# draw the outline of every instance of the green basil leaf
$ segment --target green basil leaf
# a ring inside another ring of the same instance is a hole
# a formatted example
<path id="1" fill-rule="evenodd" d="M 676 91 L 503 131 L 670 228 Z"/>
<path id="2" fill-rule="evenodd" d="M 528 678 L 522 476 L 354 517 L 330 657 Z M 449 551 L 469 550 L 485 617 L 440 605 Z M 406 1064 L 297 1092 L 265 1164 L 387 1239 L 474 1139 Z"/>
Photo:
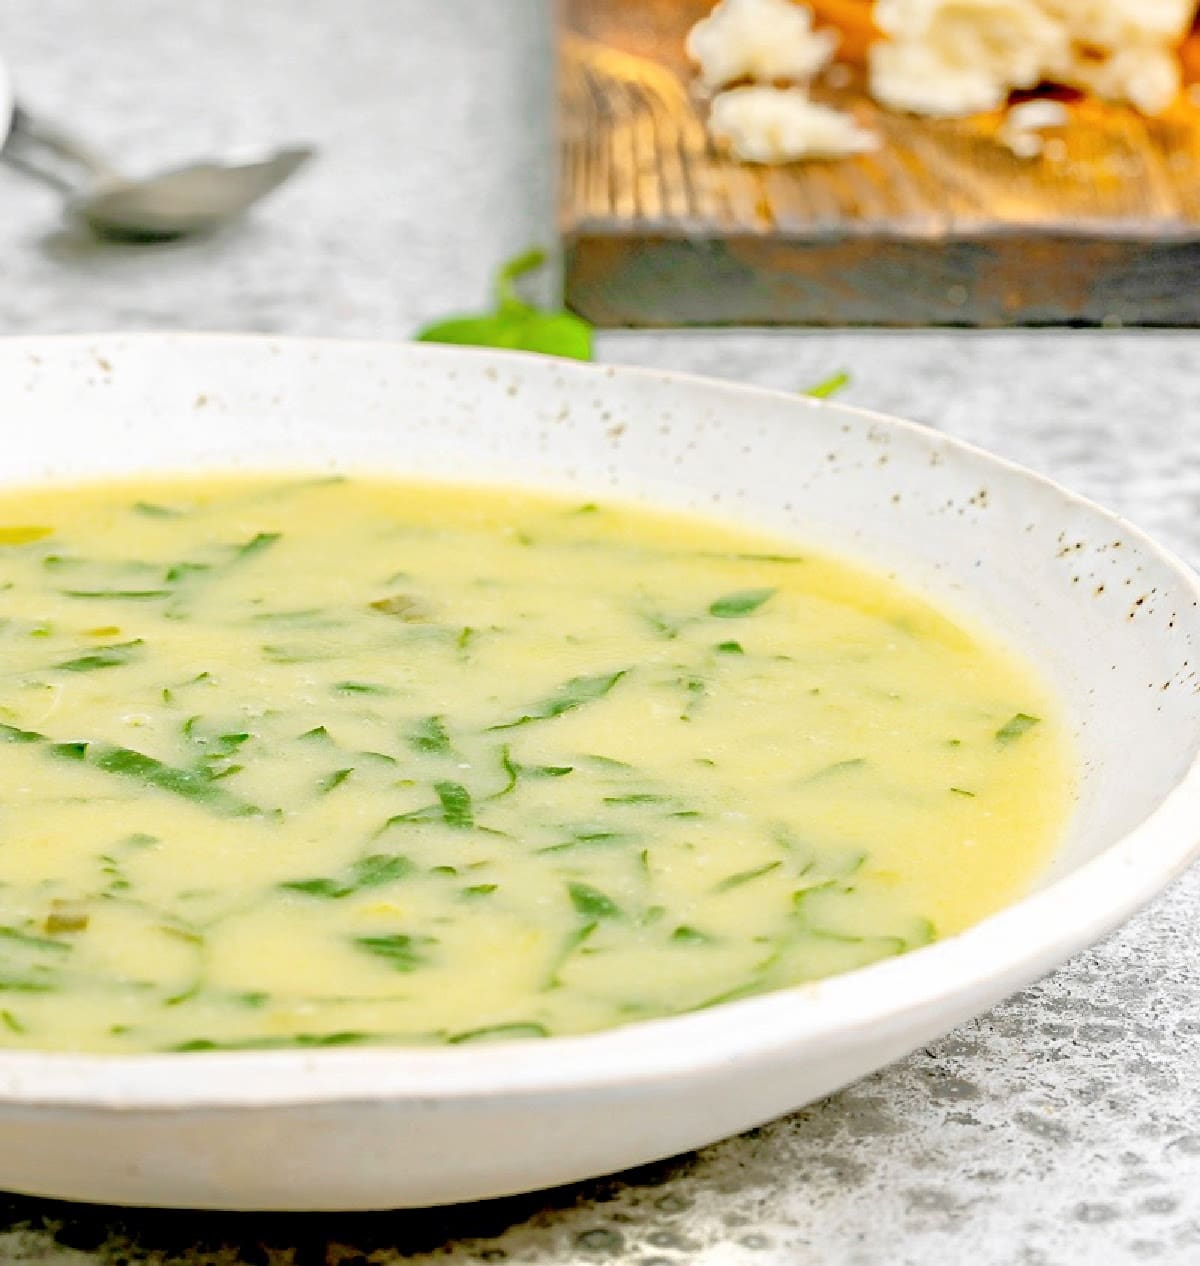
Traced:
<path id="1" fill-rule="evenodd" d="M 592 359 L 592 326 L 583 319 L 567 311 L 541 309 L 527 303 L 517 295 L 514 283 L 519 276 L 544 266 L 545 253 L 534 249 L 511 260 L 498 273 L 495 288 L 496 306 L 492 311 L 477 315 L 464 315 L 433 322 L 421 328 L 415 336 L 418 341 L 527 351 L 581 360 Z"/>

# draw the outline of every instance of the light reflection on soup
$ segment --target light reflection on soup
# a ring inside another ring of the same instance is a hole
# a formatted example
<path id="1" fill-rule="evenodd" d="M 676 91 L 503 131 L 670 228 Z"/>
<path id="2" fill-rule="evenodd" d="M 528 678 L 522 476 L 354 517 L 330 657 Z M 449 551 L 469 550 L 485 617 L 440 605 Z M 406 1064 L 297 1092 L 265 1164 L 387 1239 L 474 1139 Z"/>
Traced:
<path id="1" fill-rule="evenodd" d="M 12 491 L 0 499 L 0 1041 L 11 1047 L 96 1051 L 449 1042 L 584 1032 L 840 973 L 958 931 L 1018 895 L 1048 856 L 1067 814 L 1072 771 L 1056 702 L 1023 663 L 883 577 L 718 522 L 516 492 L 366 480 L 232 477 Z"/>

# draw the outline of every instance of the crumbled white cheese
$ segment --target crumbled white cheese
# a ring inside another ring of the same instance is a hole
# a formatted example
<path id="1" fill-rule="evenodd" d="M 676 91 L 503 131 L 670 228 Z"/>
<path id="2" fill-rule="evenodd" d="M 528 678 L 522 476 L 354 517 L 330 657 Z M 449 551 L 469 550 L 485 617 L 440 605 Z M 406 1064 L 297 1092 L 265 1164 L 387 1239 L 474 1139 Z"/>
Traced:
<path id="1" fill-rule="evenodd" d="M 1025 101 L 1012 107 L 1007 113 L 1006 120 L 1007 125 L 1025 130 L 1038 130 L 1064 126 L 1070 118 L 1068 108 L 1060 101 L 1049 99 L 1034 99 Z"/>
<path id="2" fill-rule="evenodd" d="M 960 116 L 1000 107 L 1013 89 L 1031 88 L 1044 79 L 1078 87 L 1112 100 L 1127 101 L 1147 115 L 1162 112 L 1180 91 L 1180 68 L 1176 48 L 1193 20 L 1195 0 L 877 0 L 873 16 L 884 37 L 870 51 L 871 89 L 876 98 L 890 107 L 927 115 Z"/>
<path id="3" fill-rule="evenodd" d="M 713 139 L 727 146 L 734 156 L 744 161 L 763 164 L 776 164 L 808 158 L 838 157 L 871 151 L 878 147 L 878 137 L 860 127 L 850 115 L 811 101 L 803 90 L 753 86 L 732 89 L 716 96 L 712 103 L 709 126 Z"/>
<path id="4" fill-rule="evenodd" d="M 1195 0 L 1039 0 L 1043 8 L 1064 26 L 1073 45 L 1073 55 L 1062 81 L 1109 99 L 1129 102 L 1145 114 L 1158 114 L 1174 100 L 1181 88 L 1181 69 L 1176 48 L 1190 28 L 1195 15 Z"/>
<path id="5" fill-rule="evenodd" d="M 1182 40 L 1192 25 L 1196 10 L 1195 0 L 1039 0 L 1042 9 L 1065 25 L 1073 41 L 1115 51 L 1127 42 L 1175 45 Z"/>
<path id="6" fill-rule="evenodd" d="M 1106 99 L 1128 102 L 1145 115 L 1158 115 L 1175 100 L 1182 86 L 1181 66 L 1174 49 L 1146 43 L 1134 43 L 1117 49 L 1107 56 L 1081 55 L 1064 78 L 1065 82 Z"/>
<path id="7" fill-rule="evenodd" d="M 875 99 L 891 109 L 932 117 L 957 117 L 996 109 L 1008 97 L 1009 89 L 1004 77 L 987 65 L 957 65 L 947 61 L 936 48 L 913 41 L 876 42 L 869 54 L 871 92 Z"/>
<path id="8" fill-rule="evenodd" d="M 874 44 L 869 52 L 872 95 L 891 108 L 929 115 L 957 116 L 991 110 L 1003 104 L 1012 89 L 1033 87 L 1043 78 L 1048 67 L 1064 67 L 1069 60 L 1070 42 L 1062 25 L 1044 12 L 1037 0 L 878 0 L 874 11 L 875 23 L 887 38 Z"/>
<path id="9" fill-rule="evenodd" d="M 791 0 L 720 0 L 709 16 L 696 24 L 687 35 L 686 52 L 698 64 L 700 80 L 712 90 L 744 79 L 767 84 L 777 81 L 806 83 L 831 60 L 839 40 L 835 31 L 814 31 L 812 10 Z"/>

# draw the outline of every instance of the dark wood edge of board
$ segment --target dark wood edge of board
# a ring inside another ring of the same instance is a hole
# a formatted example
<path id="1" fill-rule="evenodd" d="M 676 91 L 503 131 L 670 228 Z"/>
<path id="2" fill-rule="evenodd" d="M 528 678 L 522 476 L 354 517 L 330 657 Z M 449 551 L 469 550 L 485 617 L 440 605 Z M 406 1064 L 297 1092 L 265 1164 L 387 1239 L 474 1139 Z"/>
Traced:
<path id="1" fill-rule="evenodd" d="M 791 239 L 753 235 L 691 238 L 675 234 L 597 234 L 568 229 L 564 237 L 566 300 L 571 308 L 599 326 L 841 325 L 1010 327 L 1014 325 L 1187 326 L 1200 324 L 1200 240 L 1193 237 L 1161 240 L 1105 235 L 1046 235 L 1039 227 L 1038 233 L 923 239 L 841 234 L 824 239 Z"/>

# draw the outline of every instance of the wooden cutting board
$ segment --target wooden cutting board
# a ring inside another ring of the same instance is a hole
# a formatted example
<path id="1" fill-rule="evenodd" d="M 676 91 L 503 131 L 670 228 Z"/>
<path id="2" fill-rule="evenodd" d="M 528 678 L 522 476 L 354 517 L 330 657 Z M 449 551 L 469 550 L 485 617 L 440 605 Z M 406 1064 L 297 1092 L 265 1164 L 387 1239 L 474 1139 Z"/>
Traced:
<path id="1" fill-rule="evenodd" d="M 753 323 L 1007 326 L 1049 324 L 1200 325 L 1200 107 L 1184 99 L 1162 118 L 1148 120 L 1129 109 L 1088 99 L 1069 101 L 1070 121 L 1047 156 L 1020 159 L 997 140 L 1000 114 L 963 120 L 924 120 L 880 110 L 868 97 L 859 71 L 845 88 L 815 90 L 813 96 L 850 110 L 884 138 L 877 154 L 764 169 L 725 159 L 711 147 L 683 48 L 685 32 L 710 9 L 709 0 L 558 0 L 556 31 L 559 78 L 559 209 L 568 303 L 600 326 Z"/>

